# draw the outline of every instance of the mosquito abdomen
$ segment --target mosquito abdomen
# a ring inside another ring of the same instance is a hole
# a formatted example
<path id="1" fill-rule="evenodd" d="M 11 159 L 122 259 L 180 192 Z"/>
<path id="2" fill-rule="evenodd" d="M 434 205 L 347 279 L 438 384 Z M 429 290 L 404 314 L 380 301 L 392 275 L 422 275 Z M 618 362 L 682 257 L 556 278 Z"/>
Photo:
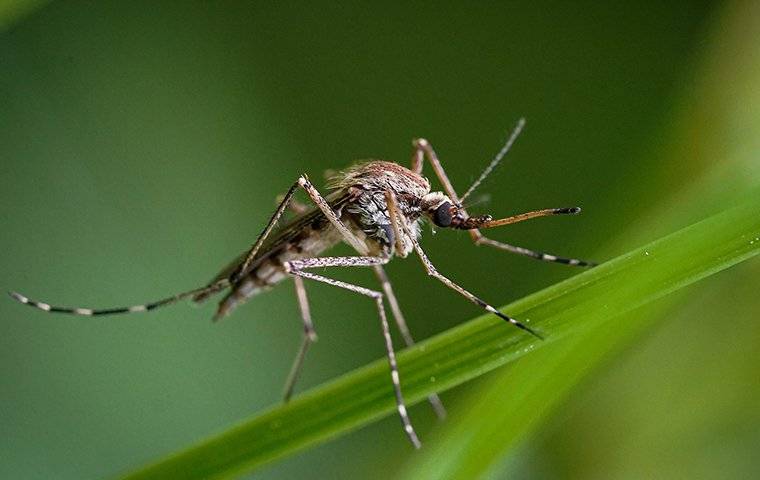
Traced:
<path id="1" fill-rule="evenodd" d="M 230 314 L 236 308 L 254 296 L 266 290 L 289 277 L 284 266 L 285 262 L 318 256 L 341 241 L 341 237 L 338 231 L 326 222 L 313 222 L 292 238 L 281 244 L 274 250 L 267 252 L 262 252 L 262 257 L 254 263 L 253 269 L 242 279 L 233 285 L 229 293 L 220 301 L 217 312 L 214 318 L 216 320 Z"/>

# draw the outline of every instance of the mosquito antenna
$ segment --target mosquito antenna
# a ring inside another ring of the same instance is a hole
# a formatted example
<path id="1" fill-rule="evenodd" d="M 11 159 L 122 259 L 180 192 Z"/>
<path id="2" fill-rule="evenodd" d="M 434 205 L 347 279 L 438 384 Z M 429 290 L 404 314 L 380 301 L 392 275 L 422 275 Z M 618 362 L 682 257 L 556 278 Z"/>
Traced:
<path id="1" fill-rule="evenodd" d="M 467 197 L 475 191 L 475 190 L 500 162 L 505 156 L 511 148 L 514 142 L 521 132 L 526 123 L 524 118 L 520 118 L 518 121 L 516 126 L 504 145 L 487 167 L 484 170 L 479 177 L 459 199 L 459 204 L 461 205 Z"/>

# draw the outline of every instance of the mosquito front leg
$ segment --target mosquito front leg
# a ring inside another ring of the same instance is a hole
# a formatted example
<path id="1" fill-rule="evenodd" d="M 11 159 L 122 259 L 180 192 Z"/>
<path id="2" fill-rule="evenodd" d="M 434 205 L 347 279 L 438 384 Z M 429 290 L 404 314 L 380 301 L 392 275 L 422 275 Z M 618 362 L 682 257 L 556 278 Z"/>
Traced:
<path id="1" fill-rule="evenodd" d="M 361 256 L 357 257 L 323 257 L 302 259 L 285 262 L 284 266 L 287 272 L 292 275 L 317 281 L 341 288 L 369 297 L 375 301 L 381 324 L 396 402 L 396 407 L 404 429 L 415 448 L 419 448 L 421 444 L 411 423 L 401 390 L 398 368 L 390 331 L 383 303 L 383 294 L 377 291 L 309 272 L 303 271 L 310 268 L 331 267 L 349 267 L 382 265 L 388 262 L 389 258 L 379 257 Z"/>
<path id="2" fill-rule="evenodd" d="M 414 241 L 414 247 L 424 266 L 428 274 L 439 280 L 448 287 L 456 291 L 473 303 L 479 306 L 487 311 L 496 315 L 506 321 L 521 329 L 526 331 L 536 337 L 543 340 L 543 336 L 538 333 L 526 325 L 515 319 L 509 316 L 504 314 L 497 309 L 468 291 L 437 271 L 437 270 L 421 248 L 418 242 Z"/>
<path id="3" fill-rule="evenodd" d="M 452 184 L 448 178 L 437 155 L 429 141 L 423 138 L 413 140 L 414 151 L 412 159 L 412 166 L 411 170 L 418 174 L 422 173 L 424 157 L 428 159 L 435 173 L 442 185 L 447 195 L 458 205 L 460 204 L 459 198 L 454 189 Z"/>
<path id="4" fill-rule="evenodd" d="M 541 335 L 517 320 L 504 314 L 498 310 L 443 275 L 439 273 L 422 249 L 418 242 L 411 233 L 403 222 L 400 222 L 398 218 L 399 214 L 397 201 L 392 191 L 386 190 L 385 196 L 392 225 L 395 231 L 403 230 L 412 242 L 414 248 L 421 260 L 428 274 L 439 280 L 448 287 L 456 291 L 473 303 L 496 315 L 519 328 L 526 331 L 540 339 L 544 339 Z"/>
<path id="5" fill-rule="evenodd" d="M 481 234 L 474 242 L 477 245 L 485 245 L 520 255 L 526 256 L 534 259 L 552 263 L 558 263 L 582 267 L 592 267 L 597 265 L 596 262 L 572 258 L 568 258 L 542 252 L 536 251 L 494 240 Z"/>
<path id="6" fill-rule="evenodd" d="M 580 207 L 574 207 L 570 208 L 555 208 L 532 211 L 497 220 L 473 220 L 473 227 L 480 227 L 472 229 L 478 232 L 474 240 L 475 245 L 485 245 L 547 262 L 561 263 L 573 266 L 588 267 L 592 267 L 597 265 L 595 262 L 558 256 L 541 252 L 530 250 L 494 240 L 482 235 L 478 228 L 490 228 L 512 224 L 539 217 L 559 215 L 574 215 L 580 213 Z"/>
<path id="7" fill-rule="evenodd" d="M 381 265 L 375 265 L 373 268 L 377 277 L 380 282 L 386 297 L 388 300 L 390 307 L 398 328 L 407 347 L 413 346 L 415 342 L 411 334 L 392 287 L 389 279 L 384 269 Z M 433 394 L 428 397 L 429 401 L 438 418 L 443 419 L 446 417 L 446 411 L 440 399 L 437 394 Z"/>
<path id="8" fill-rule="evenodd" d="M 462 215 L 469 216 L 462 204 L 462 199 L 470 194 L 505 155 L 524 126 L 522 118 L 517 127 L 499 152 L 483 173 L 461 199 L 457 194 L 432 146 L 424 137 L 413 141 L 414 151 L 412 158 L 412 170 L 419 175 L 422 171 L 424 159 L 427 158 L 446 193 L 457 206 Z M 596 266 L 595 262 L 558 256 L 511 245 L 493 240 L 483 235 L 479 229 L 475 228 L 469 230 L 470 237 L 476 245 L 486 245 L 513 253 L 548 262 L 560 263 L 574 266 L 587 267 Z"/>

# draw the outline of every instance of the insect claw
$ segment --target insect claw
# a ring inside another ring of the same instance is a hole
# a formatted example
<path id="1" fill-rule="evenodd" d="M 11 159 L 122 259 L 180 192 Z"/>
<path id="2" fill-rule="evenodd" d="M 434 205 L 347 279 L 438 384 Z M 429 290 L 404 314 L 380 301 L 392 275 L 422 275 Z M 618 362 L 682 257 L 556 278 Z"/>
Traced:
<path id="1" fill-rule="evenodd" d="M 526 331 L 527 331 L 534 336 L 540 340 L 544 341 L 545 340 L 545 336 L 543 336 L 543 335 L 528 327 L 525 327 Z"/>
<path id="2" fill-rule="evenodd" d="M 529 333 L 535 337 L 543 341 L 545 337 L 526 325 L 517 320 L 495 309 L 491 311 L 502 319 L 515 326 Z"/>
<path id="3" fill-rule="evenodd" d="M 514 325 L 523 330 L 529 333 L 540 340 L 545 340 L 545 337 L 536 331 L 529 327 L 523 324 L 518 322 L 519 323 L 513 323 Z"/>

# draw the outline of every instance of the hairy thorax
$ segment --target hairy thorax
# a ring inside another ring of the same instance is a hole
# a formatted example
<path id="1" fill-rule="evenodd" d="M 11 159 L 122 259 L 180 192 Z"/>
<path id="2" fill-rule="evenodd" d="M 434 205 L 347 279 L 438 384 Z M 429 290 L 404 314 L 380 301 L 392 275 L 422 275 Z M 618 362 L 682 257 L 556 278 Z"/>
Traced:
<path id="1" fill-rule="evenodd" d="M 347 217 L 347 223 L 354 232 L 368 247 L 372 255 L 395 256 L 406 257 L 414 247 L 408 233 L 417 239 L 420 232 L 419 221 L 421 214 L 420 199 L 430 191 L 429 182 L 423 177 L 395 163 L 380 161 L 373 161 L 356 165 L 331 179 L 330 186 L 347 190 L 351 197 L 342 214 Z M 399 221 L 404 223 L 400 229 L 400 249 L 395 248 L 396 240 L 387 206 L 386 191 L 392 192 L 396 199 L 400 215 Z"/>

